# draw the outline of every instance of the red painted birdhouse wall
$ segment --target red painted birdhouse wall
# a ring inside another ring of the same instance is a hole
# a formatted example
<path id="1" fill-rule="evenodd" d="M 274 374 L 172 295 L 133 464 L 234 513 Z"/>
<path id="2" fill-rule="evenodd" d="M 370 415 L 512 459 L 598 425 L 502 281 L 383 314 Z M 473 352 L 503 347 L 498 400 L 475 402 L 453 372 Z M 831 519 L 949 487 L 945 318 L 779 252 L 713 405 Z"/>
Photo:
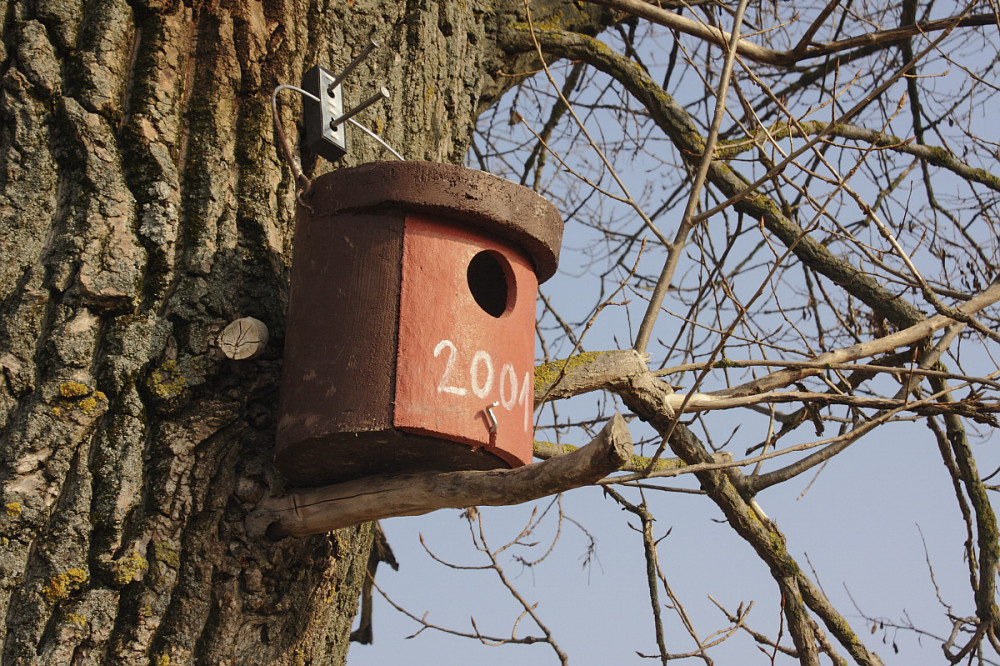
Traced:
<path id="1" fill-rule="evenodd" d="M 425 470 L 489 469 L 530 463 L 532 447 L 534 319 L 537 284 L 555 272 L 563 224 L 555 207 L 530 190 L 479 171 L 431 162 L 374 163 L 327 174 L 314 181 L 309 210 L 301 207 L 297 218 L 275 463 L 295 484 L 323 484 L 379 473 Z"/>
<path id="2" fill-rule="evenodd" d="M 492 239 L 484 233 L 422 216 L 408 215 L 405 222 L 394 426 L 410 432 L 444 438 L 486 450 L 513 465 L 530 463 L 532 448 L 534 320 L 537 281 L 530 259 L 512 244 Z"/>

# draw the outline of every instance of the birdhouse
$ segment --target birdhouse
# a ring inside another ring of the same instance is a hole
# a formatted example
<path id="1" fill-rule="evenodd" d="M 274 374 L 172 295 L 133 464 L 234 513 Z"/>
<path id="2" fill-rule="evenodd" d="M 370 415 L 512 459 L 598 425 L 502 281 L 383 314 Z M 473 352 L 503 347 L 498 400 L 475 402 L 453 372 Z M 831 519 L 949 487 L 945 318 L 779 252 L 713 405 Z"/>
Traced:
<path id="1" fill-rule="evenodd" d="M 481 470 L 522 465 L 531 462 L 533 437 L 534 318 L 537 286 L 556 271 L 563 224 L 556 208 L 533 191 L 489 174 L 451 165 L 422 162 L 383 162 L 336 170 L 313 181 L 308 207 L 299 208 L 295 236 L 275 463 L 297 485 L 319 485 L 376 474 L 424 470 Z"/>

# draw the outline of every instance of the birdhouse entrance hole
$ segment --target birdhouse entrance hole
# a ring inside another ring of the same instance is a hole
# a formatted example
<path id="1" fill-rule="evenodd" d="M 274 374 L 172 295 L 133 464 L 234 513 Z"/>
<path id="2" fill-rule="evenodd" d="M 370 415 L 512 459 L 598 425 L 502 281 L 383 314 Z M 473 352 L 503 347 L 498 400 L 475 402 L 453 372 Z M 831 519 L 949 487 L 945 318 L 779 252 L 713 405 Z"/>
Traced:
<path id="1" fill-rule="evenodd" d="M 511 274 L 509 267 L 505 266 L 503 258 L 490 251 L 481 251 L 472 258 L 467 269 L 467 280 L 470 291 L 477 304 L 486 312 L 495 318 L 499 318 L 514 305 L 510 302 L 513 296 L 510 282 Z"/>

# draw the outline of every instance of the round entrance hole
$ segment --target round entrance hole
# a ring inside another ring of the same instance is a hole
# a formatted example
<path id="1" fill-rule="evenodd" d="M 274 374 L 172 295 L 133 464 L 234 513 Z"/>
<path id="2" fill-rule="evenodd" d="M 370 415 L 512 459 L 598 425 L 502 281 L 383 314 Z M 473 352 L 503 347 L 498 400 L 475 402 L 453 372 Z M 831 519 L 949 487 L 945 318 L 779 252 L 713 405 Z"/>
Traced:
<path id="1" fill-rule="evenodd" d="M 509 277 L 511 273 L 502 256 L 494 252 L 488 251 L 481 251 L 472 258 L 467 269 L 467 280 L 470 291 L 477 304 L 486 312 L 496 318 L 501 317 L 512 303 L 513 290 Z"/>

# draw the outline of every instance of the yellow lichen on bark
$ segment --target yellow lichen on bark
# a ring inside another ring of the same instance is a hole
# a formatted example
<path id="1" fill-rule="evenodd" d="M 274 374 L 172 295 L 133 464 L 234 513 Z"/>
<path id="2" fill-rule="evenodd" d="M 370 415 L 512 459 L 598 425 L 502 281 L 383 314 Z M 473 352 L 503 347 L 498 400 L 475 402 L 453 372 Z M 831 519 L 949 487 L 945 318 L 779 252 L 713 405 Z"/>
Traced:
<path id="1" fill-rule="evenodd" d="M 66 600 L 75 592 L 81 589 L 89 579 L 89 575 L 86 571 L 80 568 L 71 568 L 65 572 L 52 577 L 46 585 L 42 588 L 42 593 L 49 602 L 54 604 Z"/>
<path id="2" fill-rule="evenodd" d="M 131 551 L 130 553 L 119 560 L 115 563 L 114 574 L 115 582 L 124 586 L 141 577 L 148 569 L 148 561 L 136 551 Z"/>
<path id="3" fill-rule="evenodd" d="M 148 382 L 149 388 L 158 396 L 162 398 L 171 398 L 179 396 L 183 391 L 186 386 L 186 379 L 175 361 L 168 360 L 152 373 Z"/>

